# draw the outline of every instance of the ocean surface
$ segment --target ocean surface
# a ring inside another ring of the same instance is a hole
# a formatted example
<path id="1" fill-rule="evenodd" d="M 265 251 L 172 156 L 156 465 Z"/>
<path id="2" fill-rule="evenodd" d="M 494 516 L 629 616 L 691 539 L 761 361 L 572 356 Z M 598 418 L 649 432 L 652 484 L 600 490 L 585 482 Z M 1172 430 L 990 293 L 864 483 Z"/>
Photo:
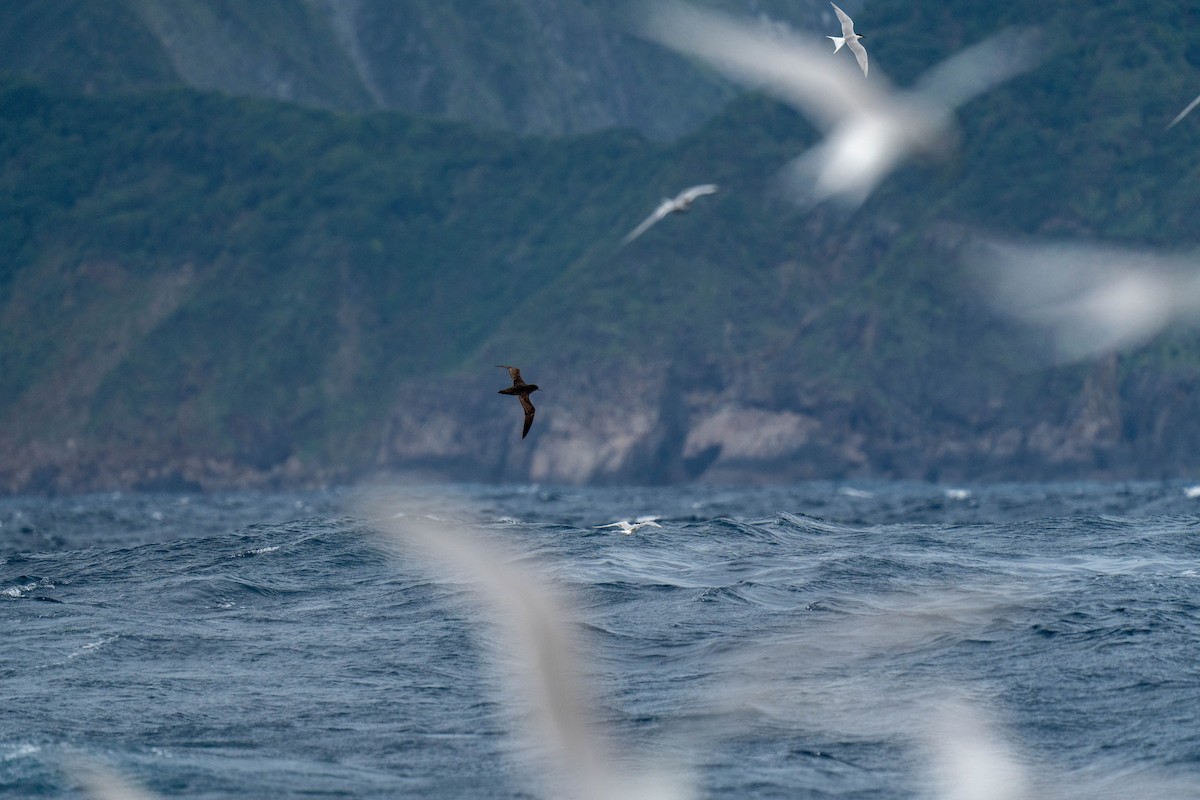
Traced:
<path id="1" fill-rule="evenodd" d="M 775 488 L 382 487 L 297 494 L 122 494 L 0 500 L 0 797 L 81 797 L 80 764 L 102 764 L 159 796 L 187 798 L 511 798 L 580 796 L 590 788 L 579 774 L 563 775 L 555 742 L 538 741 L 537 690 L 512 679 L 533 672 L 503 608 L 463 569 L 431 559 L 388 534 L 412 525 L 465 533 L 492 546 L 496 565 L 564 598 L 539 610 L 568 623 L 580 668 L 563 667 L 563 681 L 578 688 L 608 750 L 601 767 L 619 776 L 660 775 L 656 798 L 835 798 L 1200 797 L 1200 501 L 1185 483 L 1039 484 L 950 487 L 917 483 L 814 483 Z M 645 515 L 659 522 L 630 535 L 594 526 Z"/>

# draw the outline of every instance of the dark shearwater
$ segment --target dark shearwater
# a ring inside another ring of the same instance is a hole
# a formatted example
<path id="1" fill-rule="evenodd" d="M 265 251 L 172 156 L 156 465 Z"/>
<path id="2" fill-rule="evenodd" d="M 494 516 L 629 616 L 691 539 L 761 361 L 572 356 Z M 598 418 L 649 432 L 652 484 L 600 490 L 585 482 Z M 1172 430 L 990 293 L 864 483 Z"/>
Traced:
<path id="1" fill-rule="evenodd" d="M 522 438 L 526 437 L 531 427 L 535 413 L 535 408 L 529 398 L 530 393 L 540 388 L 535 384 L 527 384 L 522 380 L 519 368 L 507 365 L 495 365 L 500 368 L 506 368 L 513 382 L 511 387 L 501 390 L 497 393 L 519 396 L 524 412 L 524 423 Z"/>

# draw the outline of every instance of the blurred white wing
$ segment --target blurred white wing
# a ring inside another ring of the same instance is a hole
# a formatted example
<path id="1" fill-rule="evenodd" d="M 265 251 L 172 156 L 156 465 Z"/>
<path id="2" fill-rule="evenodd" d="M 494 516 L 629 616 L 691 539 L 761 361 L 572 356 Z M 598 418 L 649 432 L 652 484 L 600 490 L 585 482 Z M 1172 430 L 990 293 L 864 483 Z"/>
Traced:
<path id="1" fill-rule="evenodd" d="M 155 796 L 135 786 L 110 770 L 94 763 L 74 764 L 69 771 L 73 777 L 81 783 L 86 795 L 94 800 L 158 800 Z"/>
<path id="2" fill-rule="evenodd" d="M 486 604 L 507 631 L 509 648 L 516 661 L 515 683 L 538 721 L 534 736 L 556 762 L 569 793 L 583 800 L 633 800 L 644 799 L 683 800 L 691 795 L 686 782 L 673 773 L 632 775 L 627 764 L 621 769 L 615 768 L 608 744 L 593 721 L 583 675 L 567 618 L 567 601 L 537 577 L 462 530 L 403 520 L 382 509 L 371 515 L 382 522 L 382 531 L 395 542 L 419 551 L 457 571 L 466 572 L 481 588 Z"/>
<path id="3" fill-rule="evenodd" d="M 1034 63 L 1024 34 L 1007 32 L 967 50 L 930 71 L 914 92 L 890 92 L 881 76 L 865 82 L 844 60 L 830 59 L 826 50 L 800 37 L 784 36 L 721 15 L 678 4 L 658 6 L 647 16 L 646 35 L 674 49 L 704 59 L 737 80 L 766 91 L 795 106 L 828 132 L 825 141 L 796 160 L 785 171 L 795 200 L 808 205 L 834 196 L 854 205 L 862 202 L 897 163 L 917 150 L 937 151 L 953 127 L 952 108 Z M 858 58 L 865 73 L 865 49 Z"/>
<path id="4" fill-rule="evenodd" d="M 1028 28 L 1009 28 L 950 57 L 925 72 L 913 87 L 914 92 L 947 109 L 954 109 L 1005 81 L 1029 69 L 1038 63 L 1043 45 L 1043 36 L 1040 30 Z"/>
<path id="5" fill-rule="evenodd" d="M 999 735 L 994 726 L 981 710 L 961 700 L 944 701 L 926 735 L 926 745 L 929 751 L 930 767 L 937 798 L 944 800 L 1022 800 L 1033 797 L 1033 781 L 1027 768 L 1010 743 Z"/>
<path id="6" fill-rule="evenodd" d="M 678 195 L 677 200 L 689 203 L 701 196 L 717 193 L 718 189 L 717 185 L 713 184 L 705 184 L 691 187 L 685 190 Z"/>
<path id="7" fill-rule="evenodd" d="M 830 58 L 825 48 L 800 37 L 783 34 L 739 21 L 725 15 L 674 3 L 653 6 L 646 20 L 645 31 L 648 36 L 671 48 L 703 59 L 732 77 L 752 87 L 766 91 L 793 105 L 826 130 L 849 115 L 865 112 L 882 102 L 884 96 L 878 89 L 866 82 L 844 61 Z"/>
<path id="8" fill-rule="evenodd" d="M 1188 104 L 1166 127 L 1169 129 L 1179 122 L 1200 104 L 1200 96 L 1198 96 Z"/>
<path id="9" fill-rule="evenodd" d="M 622 239 L 622 244 L 627 244 L 637 238 L 652 226 L 670 213 L 674 208 L 674 201 L 670 200 L 666 200 L 657 207 L 656 210 Z"/>
<path id="10" fill-rule="evenodd" d="M 1091 244 L 1061 244 L 1019 245 L 993 241 L 981 243 L 974 258 L 990 300 L 998 310 L 1022 322 L 1045 330 L 1054 338 L 1056 360 L 1067 362 L 1096 357 L 1146 342 L 1173 321 L 1194 319 L 1200 315 L 1200 258 L 1159 254 Z"/>

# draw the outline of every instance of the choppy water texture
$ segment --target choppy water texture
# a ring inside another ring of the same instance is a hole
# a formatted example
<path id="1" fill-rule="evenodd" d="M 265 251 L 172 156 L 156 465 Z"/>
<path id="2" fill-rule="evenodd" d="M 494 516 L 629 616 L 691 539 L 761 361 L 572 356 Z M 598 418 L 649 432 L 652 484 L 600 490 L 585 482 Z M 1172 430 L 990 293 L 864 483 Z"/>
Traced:
<path id="1" fill-rule="evenodd" d="M 957 491 L 925 484 L 809 484 L 777 489 L 672 489 L 406 488 L 390 501 L 415 519 L 435 516 L 499 541 L 519 564 L 570 595 L 598 716 L 617 740 L 621 765 L 667 763 L 688 768 L 698 797 L 1200 797 L 1200 502 L 1181 484 L 1006 485 Z M 295 495 L 126 495 L 0 500 L 0 687 L 0 794 L 11 797 L 82 797 L 62 765 L 83 757 L 110 765 L 162 796 L 198 798 L 531 797 L 543 792 L 512 719 L 526 713 L 493 666 L 507 643 L 468 582 L 383 545 L 355 492 Z M 594 525 L 654 514 L 662 525 L 627 536 Z"/>

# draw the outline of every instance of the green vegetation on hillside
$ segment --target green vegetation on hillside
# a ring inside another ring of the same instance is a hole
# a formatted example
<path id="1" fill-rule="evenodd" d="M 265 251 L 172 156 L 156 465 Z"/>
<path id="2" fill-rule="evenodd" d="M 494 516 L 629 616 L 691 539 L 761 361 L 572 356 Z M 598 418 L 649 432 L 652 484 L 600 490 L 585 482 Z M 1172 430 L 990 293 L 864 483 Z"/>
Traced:
<path id="1" fill-rule="evenodd" d="M 681 388 L 738 386 L 741 402 L 764 409 L 793 409 L 867 438 L 871 469 L 887 474 L 927 474 L 938 437 L 979 435 L 1077 414 L 1086 388 L 1100 380 L 1091 366 L 1043 369 L 977 297 L 944 232 L 947 227 L 1012 236 L 1080 237 L 1175 249 L 1200 244 L 1200 115 L 1166 132 L 1164 124 L 1200 89 L 1200 57 L 1180 25 L 1196 15 L 1179 2 L 1129 10 L 1113 2 L 1048 11 L 1027 1 L 972 12 L 966 2 L 922 6 L 881 0 L 870 8 L 872 61 L 903 85 L 941 58 L 1007 24 L 1042 21 L 1050 44 L 1044 65 L 962 108 L 962 146 L 943 160 L 903 165 L 858 212 L 791 207 L 773 191 L 776 170 L 819 136 L 802 116 L 766 98 L 744 95 L 698 131 L 666 145 L 620 130 L 560 139 L 527 138 L 396 113 L 345 114 L 177 88 L 95 96 L 9 77 L 0 82 L 0 428 L 14 459 L 76 447 L 110 460 L 212 458 L 267 471 L 291 458 L 353 472 L 372 460 L 389 408 L 434 401 L 437 382 L 505 360 L 563 372 L 661 366 Z M 1200 377 L 1200 350 L 1194 337 L 1175 334 L 1121 359 L 1113 378 L 1125 439 L 1167 448 L 1177 460 L 1200 435 L 1180 411 Z M 623 249 L 617 243 L 663 196 L 708 180 L 722 188 Z M 120 73 L 95 67 L 116 89 L 141 87 L 127 63 Z M 85 3 L 63 36 L 83 35 L 98 7 Z M 145 75 L 165 63 L 147 46 Z"/>
<path id="2" fill-rule="evenodd" d="M 0 235 L 5 346 L 0 353 L 0 404 L 12 413 L 30 393 L 47 402 L 38 382 L 72 383 L 78 364 L 112 359 L 97 385 L 81 388 L 67 426 L 137 440 L 169 434 L 186 443 L 202 441 L 222 454 L 259 452 L 263 438 L 307 442 L 316 449 L 354 445 L 345 433 L 378 411 L 398 377 L 443 370 L 461 360 L 530 289 L 544 285 L 582 250 L 609 234 L 617 214 L 579 217 L 572 207 L 629 173 L 579 166 L 635 160 L 646 146 L 625 134 L 555 143 L 473 133 L 464 127 L 385 114 L 355 117 L 181 91 L 102 101 L 61 94 L 10 80 L 0 92 L 0 150 L 4 155 L 0 202 L 7 223 Z M 11 428 L 32 437 L 54 435 L 28 418 Z M 107 342 L 114 314 L 137 329 Z"/>

